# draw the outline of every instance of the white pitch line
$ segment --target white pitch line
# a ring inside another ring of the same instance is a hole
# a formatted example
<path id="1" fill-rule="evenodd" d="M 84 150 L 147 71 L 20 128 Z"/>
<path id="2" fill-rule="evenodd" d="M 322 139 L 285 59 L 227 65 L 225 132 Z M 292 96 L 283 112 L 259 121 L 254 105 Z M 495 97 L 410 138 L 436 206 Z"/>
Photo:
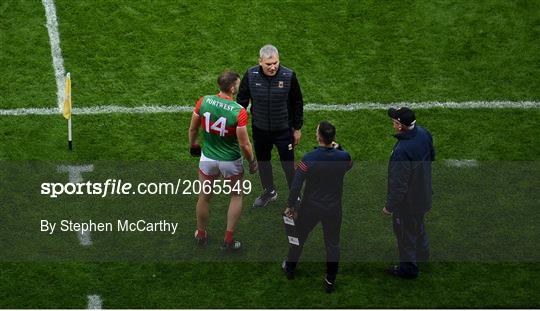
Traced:
<path id="1" fill-rule="evenodd" d="M 335 110 L 342 111 L 367 110 L 386 110 L 391 107 L 399 107 L 406 106 L 413 109 L 428 109 L 439 108 L 462 109 L 470 109 L 487 108 L 491 109 L 502 108 L 516 108 L 523 109 L 540 108 L 540 101 L 506 101 L 487 101 L 441 102 L 437 101 L 421 102 L 403 102 L 381 103 L 372 102 L 341 104 L 326 104 L 310 103 L 305 106 L 305 110 L 320 111 L 331 111 Z"/>
<path id="2" fill-rule="evenodd" d="M 69 165 L 60 165 L 57 167 L 57 171 L 60 172 L 68 172 L 69 174 L 69 182 L 72 183 L 79 183 L 83 182 L 82 173 L 94 171 L 94 167 L 92 163 L 88 165 L 81 165 L 77 166 Z"/>
<path id="3" fill-rule="evenodd" d="M 46 25 L 50 41 L 51 48 L 51 52 L 55 74 L 57 89 L 57 104 L 58 108 L 57 112 L 61 110 L 63 105 L 64 97 L 65 81 L 64 79 L 65 71 L 63 63 L 62 52 L 60 46 L 60 41 L 58 28 L 58 24 L 55 5 L 53 0 L 41 0 L 45 10 L 47 22 Z"/>
<path id="4" fill-rule="evenodd" d="M 464 168 L 477 167 L 478 165 L 478 161 L 473 159 L 464 159 L 460 160 L 456 159 L 448 159 L 444 161 L 446 165 L 452 167 Z"/>
<path id="5" fill-rule="evenodd" d="M 345 111 L 368 110 L 385 110 L 391 107 L 397 107 L 406 106 L 415 109 L 428 109 L 437 108 L 460 109 L 477 109 L 481 108 L 492 109 L 515 108 L 516 109 L 540 109 L 540 101 L 470 101 L 468 102 L 420 102 L 416 103 L 412 102 L 382 103 L 361 103 L 339 104 L 323 104 L 309 103 L 304 106 L 304 111 Z M 110 113 L 131 114 L 174 113 L 188 113 L 193 110 L 193 106 L 179 105 L 146 105 L 135 107 L 130 107 L 115 105 L 103 105 L 105 106 L 83 107 L 74 107 L 72 111 L 74 115 L 112 114 Z M 15 109 L 0 109 L 0 116 L 48 115 L 56 115 L 61 114 L 57 108 L 17 108 Z"/>
<path id="6" fill-rule="evenodd" d="M 80 245 L 85 246 L 89 246 L 93 244 L 93 240 L 92 242 L 90 231 L 77 231 L 77 235 L 79 240 Z"/>
<path id="7" fill-rule="evenodd" d="M 103 303 L 101 297 L 98 295 L 88 295 L 87 298 L 88 302 L 87 307 L 87 309 L 102 309 L 102 305 Z"/>
<path id="8" fill-rule="evenodd" d="M 94 166 L 92 164 L 88 165 L 82 165 L 78 166 L 66 165 L 61 165 L 56 168 L 58 172 L 69 172 L 69 182 L 74 184 L 78 183 L 82 183 L 83 181 L 82 173 L 87 172 L 91 172 L 94 170 Z M 80 243 L 83 246 L 89 246 L 93 244 L 91 237 L 90 231 L 84 231 L 80 230 L 82 231 L 77 231 L 77 235 Z"/>

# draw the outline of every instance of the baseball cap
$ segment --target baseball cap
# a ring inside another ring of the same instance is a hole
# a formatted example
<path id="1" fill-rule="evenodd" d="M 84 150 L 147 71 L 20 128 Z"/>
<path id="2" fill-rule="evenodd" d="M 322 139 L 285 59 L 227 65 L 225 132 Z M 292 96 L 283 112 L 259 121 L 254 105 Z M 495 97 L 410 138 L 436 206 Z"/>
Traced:
<path id="1" fill-rule="evenodd" d="M 398 121 L 402 124 L 406 126 L 408 126 L 412 125 L 415 121 L 416 120 L 414 111 L 407 107 L 402 107 L 398 108 L 392 108 L 388 109 L 388 115 L 389 117 Z"/>

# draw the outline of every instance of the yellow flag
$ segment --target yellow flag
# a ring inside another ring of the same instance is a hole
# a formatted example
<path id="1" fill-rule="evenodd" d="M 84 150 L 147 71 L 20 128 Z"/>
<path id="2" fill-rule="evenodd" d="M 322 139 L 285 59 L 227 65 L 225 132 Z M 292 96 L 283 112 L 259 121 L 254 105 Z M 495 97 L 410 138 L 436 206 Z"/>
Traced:
<path id="1" fill-rule="evenodd" d="M 64 118 L 69 119 L 71 118 L 72 101 L 71 100 L 71 84 L 70 73 L 67 73 L 66 79 L 65 90 L 65 97 L 63 105 L 63 114 Z"/>

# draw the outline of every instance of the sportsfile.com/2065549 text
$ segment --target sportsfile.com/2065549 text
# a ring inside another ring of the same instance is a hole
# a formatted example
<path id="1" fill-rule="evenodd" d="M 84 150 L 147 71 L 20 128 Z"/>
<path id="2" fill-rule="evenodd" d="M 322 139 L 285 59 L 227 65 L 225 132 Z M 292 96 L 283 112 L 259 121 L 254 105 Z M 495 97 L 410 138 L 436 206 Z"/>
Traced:
<path id="1" fill-rule="evenodd" d="M 95 195 L 103 197 L 110 195 L 197 195 L 201 193 L 208 194 L 226 194 L 236 193 L 249 194 L 252 189 L 251 180 L 230 180 L 226 179 L 206 180 L 202 181 L 198 180 L 178 179 L 176 183 L 170 182 L 145 182 L 135 183 L 125 182 L 120 179 L 108 179 L 104 182 L 96 182 L 90 181 L 78 183 L 41 183 L 41 194 L 49 196 L 51 198 L 56 198 L 61 195 Z"/>

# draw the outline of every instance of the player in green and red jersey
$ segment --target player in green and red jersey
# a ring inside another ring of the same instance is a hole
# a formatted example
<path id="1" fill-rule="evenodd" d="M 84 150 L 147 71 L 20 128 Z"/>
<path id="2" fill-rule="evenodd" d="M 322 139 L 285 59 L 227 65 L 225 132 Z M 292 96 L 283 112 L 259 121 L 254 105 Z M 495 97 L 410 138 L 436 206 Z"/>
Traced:
<path id="1" fill-rule="evenodd" d="M 240 79 L 239 74 L 230 71 L 226 71 L 217 78 L 220 91 L 217 95 L 207 95 L 199 99 L 193 112 L 189 132 L 190 150 L 191 156 L 201 156 L 199 164 L 199 178 L 201 182 L 208 180 L 212 181 L 221 176 L 230 180 L 232 184 L 241 183 L 243 174 L 243 162 L 242 153 L 249 163 L 250 173 L 256 173 L 257 165 L 253 153 L 247 130 L 248 115 L 245 109 L 234 101 L 233 97 L 239 89 Z M 237 250 L 241 248 L 241 243 L 233 239 L 233 234 L 242 210 L 242 191 L 232 191 L 227 218 L 227 228 L 225 232 L 223 250 Z M 208 241 L 206 229 L 208 222 L 208 208 L 211 195 L 200 191 L 196 209 L 197 221 L 197 229 L 195 233 L 195 237 L 198 245 L 206 245 Z M 204 143 L 202 150 L 198 142 L 198 132 L 200 127 L 203 132 Z"/>

